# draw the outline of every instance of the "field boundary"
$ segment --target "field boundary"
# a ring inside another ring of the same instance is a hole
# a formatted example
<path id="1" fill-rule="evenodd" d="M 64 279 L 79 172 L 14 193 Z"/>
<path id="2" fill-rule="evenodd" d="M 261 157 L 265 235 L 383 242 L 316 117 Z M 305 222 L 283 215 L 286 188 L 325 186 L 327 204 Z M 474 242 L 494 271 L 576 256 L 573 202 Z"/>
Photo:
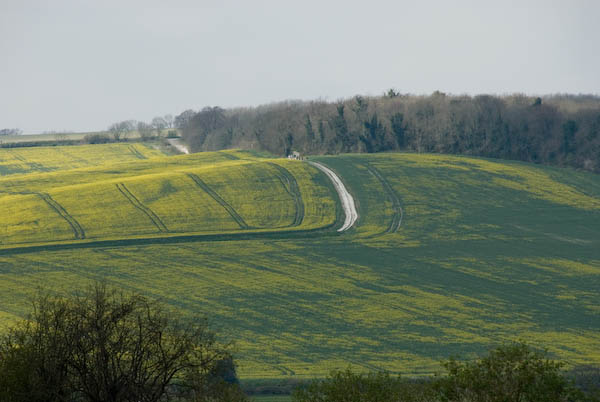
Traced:
<path id="1" fill-rule="evenodd" d="M 394 211 L 391 221 L 386 233 L 396 233 L 399 229 L 402 223 L 404 213 L 400 203 L 400 199 L 392 187 L 387 180 L 381 174 L 376 168 L 367 163 L 362 164 L 380 181 L 384 188 L 392 204 Z"/>
<path id="2" fill-rule="evenodd" d="M 162 221 L 152 210 L 141 203 L 129 190 L 123 183 L 117 183 L 116 186 L 120 193 L 123 194 L 132 205 L 143 213 L 148 216 L 148 217 L 159 230 L 159 231 L 164 233 L 169 232 L 166 226 Z"/>
<path id="3" fill-rule="evenodd" d="M 305 208 L 299 186 L 296 179 L 290 171 L 284 167 L 272 162 L 267 162 L 267 164 L 272 166 L 278 170 L 281 176 L 277 176 L 288 194 L 293 198 L 296 210 L 294 220 L 290 226 L 291 227 L 300 226 L 305 216 Z"/>
<path id="4" fill-rule="evenodd" d="M 281 240 L 282 239 L 294 239 L 313 238 L 313 235 L 319 234 L 321 236 L 339 236 L 341 233 L 329 230 L 339 223 L 336 221 L 322 227 L 300 230 L 282 230 L 251 232 L 236 232 L 212 234 L 165 234 L 161 235 L 111 239 L 89 240 L 89 239 L 79 242 L 63 242 L 46 244 L 20 245 L 16 247 L 12 247 L 0 248 L 0 255 L 11 255 L 33 253 L 44 251 L 55 251 L 85 248 L 116 247 L 138 246 L 156 244 L 171 244 L 195 242 L 237 241 L 263 239 Z"/>
<path id="5" fill-rule="evenodd" d="M 217 193 L 201 179 L 196 175 L 192 173 L 187 173 L 187 176 L 191 178 L 196 184 L 210 196 L 226 210 L 235 222 L 239 225 L 241 229 L 249 229 L 250 227 L 231 205 L 229 204 Z"/>

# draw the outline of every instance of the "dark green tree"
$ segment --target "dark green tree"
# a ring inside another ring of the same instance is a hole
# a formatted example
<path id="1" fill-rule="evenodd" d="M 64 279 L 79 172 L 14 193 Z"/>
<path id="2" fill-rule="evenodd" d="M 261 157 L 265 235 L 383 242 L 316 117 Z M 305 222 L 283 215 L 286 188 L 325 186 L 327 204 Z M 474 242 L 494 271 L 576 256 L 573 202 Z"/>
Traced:
<path id="1" fill-rule="evenodd" d="M 398 377 L 394 377 L 384 372 L 378 372 L 363 374 L 355 373 L 348 369 L 344 371 L 332 371 L 327 378 L 310 382 L 307 386 L 298 388 L 292 395 L 292 400 L 296 402 L 358 402 L 362 401 L 369 402 L 396 402 L 429 401 L 434 400 L 433 389 L 424 383 L 405 381 Z"/>
<path id="2" fill-rule="evenodd" d="M 391 126 L 392 131 L 397 143 L 398 148 L 403 149 L 405 146 L 405 132 L 406 130 L 404 120 L 404 115 L 398 112 L 393 114 L 390 120 Z"/>
<path id="3" fill-rule="evenodd" d="M 563 139 L 562 150 L 565 155 L 572 153 L 575 149 L 574 145 L 575 141 L 575 135 L 579 129 L 577 123 L 572 120 L 567 120 L 562 126 L 563 135 Z"/>
<path id="4" fill-rule="evenodd" d="M 304 123 L 306 134 L 307 140 L 310 144 L 311 143 L 313 142 L 315 138 L 315 134 L 310 118 L 308 114 L 306 114 L 305 119 L 305 125 Z"/>
<path id="5" fill-rule="evenodd" d="M 67 298 L 43 295 L 34 300 L 32 314 L 0 340 L 0 401 L 64 402 L 68 401 L 111 402 L 159 402 L 175 395 L 200 400 L 210 393 L 217 401 L 220 394 L 237 393 L 243 401 L 242 393 L 228 388 L 239 386 L 231 380 L 233 363 L 227 348 L 218 343 L 214 333 L 209 329 L 205 318 L 184 319 L 156 302 L 137 294 L 125 294 L 99 284 L 79 296 Z M 228 375 L 222 381 L 215 381 L 221 371 Z M 211 385 L 218 386 L 220 392 L 215 392 Z M 230 370 L 222 369 L 223 364 Z"/>
<path id="6" fill-rule="evenodd" d="M 386 135 L 386 131 L 384 127 L 379 120 L 375 112 L 369 120 L 364 122 L 364 132 L 361 136 L 360 139 L 365 146 L 367 152 L 369 153 L 382 151 L 384 148 L 384 143 Z"/>
<path id="7" fill-rule="evenodd" d="M 341 103 L 336 106 L 336 114 L 331 121 L 331 126 L 335 133 L 335 138 L 336 142 L 340 145 L 341 152 L 349 152 L 352 144 L 352 142 L 347 123 L 344 114 L 345 105 Z"/>
<path id="8" fill-rule="evenodd" d="M 555 402 L 571 400 L 577 396 L 577 392 L 561 371 L 562 364 L 549 359 L 546 354 L 538 351 L 523 343 L 514 343 L 491 350 L 488 355 L 471 362 L 462 362 L 455 359 L 451 359 L 443 364 L 448 375 L 437 380 L 436 386 L 443 401 L 454 402 L 466 401 L 475 402 Z"/>

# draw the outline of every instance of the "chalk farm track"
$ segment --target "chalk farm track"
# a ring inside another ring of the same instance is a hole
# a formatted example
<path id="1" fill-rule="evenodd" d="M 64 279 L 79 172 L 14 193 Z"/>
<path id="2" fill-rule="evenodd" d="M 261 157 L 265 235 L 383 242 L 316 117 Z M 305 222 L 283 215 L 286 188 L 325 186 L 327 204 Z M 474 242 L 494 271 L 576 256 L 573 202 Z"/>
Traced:
<path id="1" fill-rule="evenodd" d="M 29 297 L 40 287 L 67 294 L 99 278 L 121 288 L 160 298 L 182 312 L 204 312 L 224 339 L 234 341 L 241 378 L 318 377 L 335 368 L 381 369 L 411 375 L 437 371 L 440 359 L 453 355 L 470 356 L 506 340 L 525 339 L 572 364 L 600 364 L 600 303 L 596 294 L 600 286 L 600 179 L 597 175 L 522 163 L 456 156 L 395 153 L 309 157 L 334 172 L 353 201 L 356 212 L 346 213 L 331 176 L 309 163 L 272 158 L 237 150 L 166 157 L 143 143 L 0 150 L 0 328 L 27 314 Z"/>
<path id="2" fill-rule="evenodd" d="M 338 232 L 344 232 L 353 226 L 358 219 L 358 215 L 353 197 L 348 191 L 339 177 L 333 171 L 322 164 L 317 162 L 309 162 L 309 163 L 325 173 L 331 180 L 339 196 L 345 217 L 343 224 L 338 230 Z"/>

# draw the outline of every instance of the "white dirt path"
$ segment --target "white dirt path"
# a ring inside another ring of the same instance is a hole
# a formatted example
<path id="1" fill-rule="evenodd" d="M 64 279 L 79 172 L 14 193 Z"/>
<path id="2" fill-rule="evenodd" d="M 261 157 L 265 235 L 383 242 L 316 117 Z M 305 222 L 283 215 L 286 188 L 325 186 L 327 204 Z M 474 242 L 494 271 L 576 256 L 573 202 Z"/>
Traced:
<path id="1" fill-rule="evenodd" d="M 338 232 L 343 232 L 351 228 L 358 219 L 358 215 L 355 203 L 353 197 L 348 191 L 339 177 L 330 169 L 318 162 L 309 161 L 308 163 L 314 166 L 325 173 L 333 183 L 335 188 L 338 193 L 345 215 L 345 219 L 343 225 L 338 230 Z"/>
<path id="2" fill-rule="evenodd" d="M 177 138 L 168 138 L 167 140 L 171 145 L 172 146 L 184 154 L 189 154 L 189 151 L 187 147 Z"/>

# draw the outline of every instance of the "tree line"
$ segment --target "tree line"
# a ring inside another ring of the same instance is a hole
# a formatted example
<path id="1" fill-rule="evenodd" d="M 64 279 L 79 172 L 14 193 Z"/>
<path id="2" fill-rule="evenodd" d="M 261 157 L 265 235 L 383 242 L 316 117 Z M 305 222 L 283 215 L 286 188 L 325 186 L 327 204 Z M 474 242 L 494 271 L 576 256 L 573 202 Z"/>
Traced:
<path id="1" fill-rule="evenodd" d="M 405 95 L 391 89 L 386 95 L 373 97 L 359 96 L 334 102 L 320 101 L 288 101 L 256 107 L 225 109 L 218 107 L 207 107 L 199 111 L 187 110 L 174 119 L 192 151 L 206 151 L 237 147 L 260 149 L 284 156 L 293 150 L 308 154 L 331 154 L 353 152 L 377 152 L 398 150 L 416 152 L 460 154 L 516 160 L 562 166 L 568 166 L 600 173 L 600 97 L 584 95 L 555 95 L 541 98 L 522 95 L 493 96 L 448 95 L 437 91 L 428 96 Z"/>
<path id="2" fill-rule="evenodd" d="M 149 124 L 143 121 L 129 120 L 125 120 L 113 123 L 108 128 L 107 133 L 113 140 L 118 142 L 126 138 L 128 134 L 134 131 L 138 132 L 141 139 L 146 140 L 160 136 L 163 130 L 173 128 L 175 123 L 174 118 L 171 114 L 166 114 L 168 115 L 154 117 Z"/>
<path id="3" fill-rule="evenodd" d="M 23 131 L 17 128 L 3 128 L 5 129 L 0 129 L 0 136 L 6 136 L 21 135 Z"/>

